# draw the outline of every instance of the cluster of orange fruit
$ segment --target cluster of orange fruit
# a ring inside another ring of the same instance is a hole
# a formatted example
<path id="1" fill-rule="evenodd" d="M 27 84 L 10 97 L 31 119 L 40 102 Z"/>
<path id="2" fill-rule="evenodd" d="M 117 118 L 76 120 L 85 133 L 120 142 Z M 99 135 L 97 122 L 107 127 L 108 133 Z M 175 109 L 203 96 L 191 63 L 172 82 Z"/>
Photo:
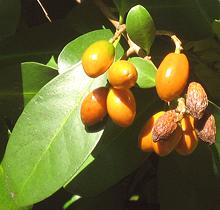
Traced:
<path id="1" fill-rule="evenodd" d="M 112 43 L 105 40 L 101 40 L 94 43 L 87 48 L 83 54 L 82 59 L 82 65 L 85 72 L 90 77 L 94 78 L 99 76 L 107 71 L 107 75 L 110 86 L 109 88 L 105 87 L 100 87 L 94 90 L 86 96 L 82 103 L 81 108 L 81 116 L 82 122 L 86 125 L 90 126 L 95 124 L 103 120 L 108 113 L 111 120 L 120 126 L 125 127 L 131 125 L 134 120 L 136 113 L 136 103 L 133 94 L 130 90 L 136 83 L 138 74 L 134 65 L 128 61 L 124 60 L 121 60 L 114 62 L 115 53 L 115 49 Z"/>
<path id="2" fill-rule="evenodd" d="M 157 154 L 161 156 L 165 156 L 172 152 L 175 149 L 176 152 L 181 155 L 188 155 L 192 153 L 196 148 L 198 144 L 198 138 L 195 130 L 195 126 L 194 125 L 195 121 L 193 117 L 189 115 L 184 116 L 181 120 L 179 124 L 173 133 L 169 135 L 165 138 L 157 140 L 158 141 L 154 140 L 153 135 L 154 129 L 156 124 L 166 112 L 162 111 L 160 111 L 152 116 L 144 126 L 139 136 L 139 146 L 142 150 L 146 152 L 150 152 L 154 151 Z"/>
<path id="3" fill-rule="evenodd" d="M 133 94 L 130 90 L 136 83 L 138 75 L 136 68 L 133 64 L 126 60 L 121 60 L 114 62 L 115 50 L 113 44 L 106 40 L 102 40 L 94 43 L 87 48 L 83 54 L 82 59 L 82 65 L 85 72 L 89 77 L 96 78 L 107 71 L 107 77 L 111 87 L 99 87 L 88 94 L 84 99 L 82 103 L 80 112 L 82 122 L 87 126 L 91 126 L 103 120 L 107 114 L 117 124 L 122 127 L 130 126 L 133 122 L 136 114 L 136 103 Z M 175 149 L 178 154 L 185 155 L 191 154 L 198 145 L 198 136 L 195 127 L 195 119 L 199 120 L 203 114 L 208 102 L 203 108 L 201 116 L 197 119 L 197 112 L 199 112 L 200 107 L 193 111 L 194 108 L 201 105 L 203 101 L 207 102 L 207 97 L 202 99 L 201 91 L 196 85 L 188 96 L 188 100 L 191 104 L 192 110 L 188 109 L 184 100 L 184 105 L 180 111 L 178 106 L 175 110 L 162 111 L 155 114 L 148 120 L 142 129 L 139 136 L 139 146 L 142 151 L 148 152 L 153 151 L 161 156 L 167 155 Z M 170 53 L 164 58 L 159 67 L 156 76 L 156 89 L 159 97 L 164 101 L 169 103 L 179 97 L 183 92 L 187 83 L 189 75 L 189 63 L 187 57 L 182 53 L 181 52 Z M 192 98 L 197 95 L 201 98 Z M 202 100 L 200 104 L 200 99 Z"/>
<path id="4" fill-rule="evenodd" d="M 215 143 L 216 128 L 214 116 L 207 112 L 208 100 L 206 93 L 201 84 L 195 82 L 191 82 L 188 87 L 186 95 L 186 99 L 182 98 L 179 98 L 179 106 L 175 109 L 159 112 L 153 115 L 145 124 L 139 136 L 139 146 L 143 151 L 148 152 L 153 151 L 160 156 L 166 156 L 174 150 L 181 155 L 189 155 L 195 150 L 198 144 L 198 140 L 200 139 L 211 144 Z M 177 52 L 169 54 L 164 58 L 159 67 L 156 76 L 156 89 L 159 97 L 163 100 L 169 103 L 180 96 L 183 92 L 187 83 L 189 75 L 189 63 L 187 58 L 183 53 Z"/>

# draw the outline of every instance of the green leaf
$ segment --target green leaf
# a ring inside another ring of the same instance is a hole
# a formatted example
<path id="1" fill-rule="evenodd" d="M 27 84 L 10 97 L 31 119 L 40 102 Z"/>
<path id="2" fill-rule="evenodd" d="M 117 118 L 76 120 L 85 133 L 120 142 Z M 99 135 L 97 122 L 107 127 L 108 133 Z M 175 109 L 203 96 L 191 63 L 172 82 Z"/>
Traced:
<path id="1" fill-rule="evenodd" d="M 0 40 L 6 37 L 15 33 L 17 26 L 19 22 L 21 10 L 21 4 L 20 0 L 0 0 L 0 29 L 1 27 L 0 34 Z"/>
<path id="2" fill-rule="evenodd" d="M 220 151 L 220 109 L 218 106 L 210 104 L 209 107 L 210 111 L 214 114 L 217 126 L 217 130 L 216 143 L 210 146 L 201 141 L 200 140 L 199 145 L 195 151 L 191 155 L 187 156 L 181 156 L 174 153 L 166 157 L 160 158 L 158 171 L 159 187 L 159 200 L 162 209 L 176 210 L 175 209 L 183 210 L 187 209 L 188 210 L 201 209 L 199 210 L 215 209 L 219 208 L 213 208 L 220 205 L 219 197 L 220 189 L 220 161 L 219 157 Z"/>
<path id="3" fill-rule="evenodd" d="M 58 66 L 54 56 L 51 56 L 50 60 L 48 61 L 46 65 L 52 68 L 57 69 L 58 69 Z"/>
<path id="4" fill-rule="evenodd" d="M 132 57 L 129 61 L 134 64 L 137 70 L 138 74 L 138 78 L 137 83 L 140 88 L 150 88 L 155 86 L 155 78 L 157 69 L 153 63 L 152 61 L 143 59 L 144 58 L 136 57 Z"/>
<path id="5" fill-rule="evenodd" d="M 0 166 L 0 209 L 5 210 L 27 210 L 30 208 L 26 207 L 18 207 L 15 203 L 13 199 L 13 193 L 10 193 L 7 188 L 7 184 L 5 180 L 5 177 L 3 169 L 1 165 Z"/>
<path id="6" fill-rule="evenodd" d="M 87 47 L 96 41 L 104 39 L 104 40 L 108 40 L 113 36 L 112 32 L 108 29 L 102 29 L 94 31 L 85 34 L 79 37 L 67 44 L 61 52 L 58 58 L 58 61 L 59 73 L 62 73 L 68 70 L 73 67 L 74 64 L 78 63 L 81 59 L 83 53 Z M 122 57 L 123 53 L 123 48 L 122 48 L 119 43 L 116 48 L 116 60 L 117 60 Z"/>
<path id="7" fill-rule="evenodd" d="M 130 8 L 136 5 L 138 1 L 139 0 L 128 0 L 130 1 L 124 0 L 113 0 L 113 1 L 117 8 L 119 12 L 120 16 L 124 17 L 124 16 Z"/>
<path id="8" fill-rule="evenodd" d="M 26 105 L 35 94 L 46 84 L 56 76 L 58 75 L 58 74 L 57 70 L 48 66 L 43 65 L 38 63 L 32 62 L 26 62 L 21 64 L 22 72 L 22 80 L 23 86 L 22 84 L 24 99 L 24 105 Z"/>
<path id="9" fill-rule="evenodd" d="M 212 28 L 214 33 L 215 33 L 219 40 L 220 40 L 220 20 L 214 20 L 212 24 Z"/>
<path id="10" fill-rule="evenodd" d="M 135 89 L 134 91 L 137 104 L 137 115 L 135 121 L 132 126 L 126 128 L 122 128 L 112 123 L 107 124 L 104 131 L 103 135 L 98 144 L 90 156 L 90 160 L 85 162 L 79 174 L 72 179 L 66 187 L 70 192 L 84 196 L 94 196 L 102 192 L 119 181 L 139 167 L 143 162 L 149 155 L 150 153 L 142 153 L 138 147 L 138 135 L 143 125 L 153 112 L 160 110 L 161 105 L 154 91 L 149 89 L 148 91 L 139 89 Z"/>
<path id="11" fill-rule="evenodd" d="M 83 99 L 88 92 L 95 88 L 106 84 L 106 76 L 104 75 L 95 79 L 91 79 L 83 73 L 82 66 L 74 69 L 56 77 L 39 91 L 35 97 L 29 102 L 18 120 L 10 137 L 9 141 L 3 161 L 3 167 L 7 176 L 11 191 L 15 194 L 14 199 L 20 205 L 27 205 L 35 203 L 49 196 L 65 184 L 77 171 L 94 148 L 102 134 L 102 130 L 95 132 L 86 130 L 80 119 L 80 106 Z"/>
<path id="12" fill-rule="evenodd" d="M 14 124 L 18 117 L 22 113 L 23 108 L 36 93 L 46 84 L 53 78 L 58 74 L 58 71 L 42 64 L 31 62 L 28 62 L 20 64 L 1 67 L 0 88 L 0 115 L 4 116 Z"/>
<path id="13" fill-rule="evenodd" d="M 130 9 L 127 16 L 126 21 L 126 29 L 128 34 L 132 41 L 136 43 L 137 45 L 141 47 L 149 54 L 151 46 L 154 40 L 155 36 L 155 31 L 156 31 L 153 20 L 151 16 L 147 10 L 142 6 L 141 5 L 137 5 Z"/>

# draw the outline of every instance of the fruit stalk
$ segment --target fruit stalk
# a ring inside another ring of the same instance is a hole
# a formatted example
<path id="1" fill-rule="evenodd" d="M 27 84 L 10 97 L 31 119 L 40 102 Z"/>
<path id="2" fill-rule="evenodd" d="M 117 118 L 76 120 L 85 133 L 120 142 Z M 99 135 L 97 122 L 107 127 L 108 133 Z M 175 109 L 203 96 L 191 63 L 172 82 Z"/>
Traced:
<path id="1" fill-rule="evenodd" d="M 158 30 L 157 32 L 156 30 L 156 35 L 160 35 L 169 36 L 174 43 L 175 45 L 175 53 L 180 53 L 181 51 L 182 49 L 183 51 L 182 43 L 178 37 L 172 32 L 164 30 Z"/>

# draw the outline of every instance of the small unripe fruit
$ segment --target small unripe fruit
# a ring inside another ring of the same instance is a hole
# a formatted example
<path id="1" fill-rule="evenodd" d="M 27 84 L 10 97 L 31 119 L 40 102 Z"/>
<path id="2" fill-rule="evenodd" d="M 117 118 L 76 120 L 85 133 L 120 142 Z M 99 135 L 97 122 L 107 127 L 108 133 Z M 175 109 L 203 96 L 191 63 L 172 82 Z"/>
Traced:
<path id="1" fill-rule="evenodd" d="M 197 137 L 194 125 L 194 118 L 191 116 L 184 116 L 184 117 L 181 121 L 182 133 L 183 133 L 182 137 L 177 145 L 175 149 L 178 154 L 183 155 L 188 155 L 192 153 L 196 148 L 198 144 L 198 137 Z"/>
<path id="2" fill-rule="evenodd" d="M 111 88 L 109 91 L 107 98 L 107 110 L 109 115 L 113 122 L 114 122 L 120 126 L 122 127 L 126 127 L 130 126 L 133 122 L 136 114 L 136 104 L 135 99 L 132 92 L 128 89 L 117 89 Z"/>
<path id="3" fill-rule="evenodd" d="M 108 79 L 111 85 L 115 88 L 119 89 L 126 88 L 130 88 L 134 86 L 137 80 L 138 75 L 137 72 L 137 71 L 134 65 L 128 61 L 122 60 L 121 60 L 112 64 L 108 71 Z"/>
<path id="4" fill-rule="evenodd" d="M 110 67 L 114 60 L 115 53 L 115 49 L 113 45 L 113 44 L 106 40 L 102 40 L 98 41 L 89 46 L 85 51 L 82 56 L 82 65 L 86 74 L 91 77 L 94 78 L 99 76 L 105 72 L 106 72 L 109 67 Z"/>
<path id="5" fill-rule="evenodd" d="M 102 121 L 105 116 L 106 116 L 107 112 L 106 99 L 107 99 L 108 89 L 104 87 L 101 87 L 94 90 L 85 97 L 81 105 L 81 111 L 80 109 L 81 119 L 84 125 L 90 126 Z"/>
<path id="6" fill-rule="evenodd" d="M 169 102 L 180 96 L 186 86 L 189 75 L 189 63 L 187 57 L 182 53 L 169 53 L 163 60 L 160 65 L 157 72 L 156 77 L 156 89 L 159 97 L 163 100 Z"/>

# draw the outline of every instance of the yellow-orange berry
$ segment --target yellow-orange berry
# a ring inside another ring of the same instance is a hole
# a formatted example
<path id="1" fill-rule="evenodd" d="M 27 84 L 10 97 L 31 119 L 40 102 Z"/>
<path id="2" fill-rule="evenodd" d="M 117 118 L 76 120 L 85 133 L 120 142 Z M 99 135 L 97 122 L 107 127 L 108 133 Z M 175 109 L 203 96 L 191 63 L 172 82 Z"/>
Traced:
<path id="1" fill-rule="evenodd" d="M 136 114 L 136 104 L 135 99 L 132 92 L 128 89 L 117 89 L 111 88 L 109 91 L 107 98 L 107 110 L 110 117 L 115 123 L 122 127 L 126 127 L 130 126 L 133 122 Z"/>
<path id="2" fill-rule="evenodd" d="M 115 49 L 113 45 L 113 44 L 106 40 L 101 40 L 99 41 L 98 41 L 89 46 L 85 51 L 82 56 L 82 65 L 86 74 L 91 77 L 93 78 L 97 77 L 107 71 L 108 68 L 110 67 L 114 60 L 115 53 Z"/>
<path id="3" fill-rule="evenodd" d="M 163 100 L 169 102 L 180 96 L 186 86 L 189 75 L 189 63 L 187 57 L 182 53 L 169 53 L 169 54 L 165 56 L 158 69 L 156 76 L 156 89 L 159 97 Z"/>
<path id="4" fill-rule="evenodd" d="M 126 88 L 130 88 L 134 86 L 137 80 L 138 75 L 137 72 L 137 71 L 134 65 L 128 61 L 124 60 L 120 60 L 112 64 L 108 71 L 108 79 L 111 85 L 115 88 L 119 89 Z"/>
<path id="5" fill-rule="evenodd" d="M 182 137 L 177 145 L 175 149 L 178 154 L 183 155 L 188 155 L 192 153 L 196 148 L 198 144 L 198 138 L 195 131 L 194 124 L 194 118 L 191 116 L 184 116 L 184 117 L 181 121 L 182 133 L 183 133 Z"/>
<path id="6" fill-rule="evenodd" d="M 95 124 L 103 120 L 107 113 L 106 98 L 107 100 L 108 89 L 104 87 L 101 87 L 94 90 L 85 97 L 81 105 L 81 111 L 80 109 L 81 119 L 83 123 L 84 124 L 90 126 Z"/>

